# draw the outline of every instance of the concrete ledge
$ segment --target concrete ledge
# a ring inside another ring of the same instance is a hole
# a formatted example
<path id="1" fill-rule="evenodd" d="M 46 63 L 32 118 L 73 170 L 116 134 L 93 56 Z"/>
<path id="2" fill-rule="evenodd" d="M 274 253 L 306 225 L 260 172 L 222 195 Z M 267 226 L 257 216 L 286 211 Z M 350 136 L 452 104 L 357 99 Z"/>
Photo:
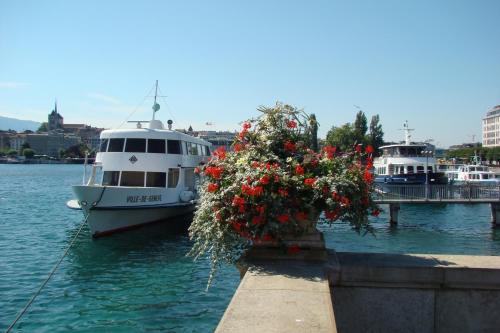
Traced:
<path id="1" fill-rule="evenodd" d="M 430 288 L 483 289 L 487 290 L 500 289 L 500 257 L 486 256 L 444 255 L 355 253 L 343 252 L 336 252 L 329 249 L 327 266 L 329 283 L 333 286 L 366 286 L 400 288 Z"/>
<path id="2" fill-rule="evenodd" d="M 220 333 L 225 332 L 336 332 L 336 328 L 329 285 L 324 272 L 322 265 L 293 261 L 270 260 L 261 263 L 255 262 L 249 267 L 216 330 Z"/>

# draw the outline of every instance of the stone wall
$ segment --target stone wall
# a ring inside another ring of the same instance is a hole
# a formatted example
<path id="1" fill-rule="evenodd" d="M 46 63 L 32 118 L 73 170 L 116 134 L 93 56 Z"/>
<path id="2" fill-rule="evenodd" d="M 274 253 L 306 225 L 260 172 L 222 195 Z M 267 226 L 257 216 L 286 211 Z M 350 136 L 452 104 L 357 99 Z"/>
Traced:
<path id="1" fill-rule="evenodd" d="M 329 252 L 329 260 L 326 268 L 329 281 L 338 332 L 500 332 L 500 257 L 478 256 L 435 255 L 344 253 Z"/>

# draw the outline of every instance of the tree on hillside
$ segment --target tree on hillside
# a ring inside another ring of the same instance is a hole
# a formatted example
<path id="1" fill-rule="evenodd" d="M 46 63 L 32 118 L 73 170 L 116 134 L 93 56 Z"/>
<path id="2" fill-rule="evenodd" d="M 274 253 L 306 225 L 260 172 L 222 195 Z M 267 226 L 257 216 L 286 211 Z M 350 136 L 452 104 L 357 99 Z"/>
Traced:
<path id="1" fill-rule="evenodd" d="M 341 151 L 350 151 L 353 147 L 356 142 L 356 136 L 354 128 L 350 123 L 346 123 L 340 127 L 333 126 L 327 134 L 326 140 L 326 144 L 337 147 Z"/>
<path id="2" fill-rule="evenodd" d="M 365 136 L 367 132 L 367 120 L 366 116 L 363 111 L 360 110 L 356 115 L 356 118 L 354 124 L 354 131 L 356 142 L 359 143 L 363 144 L 365 140 Z"/>
<path id="3" fill-rule="evenodd" d="M 379 115 L 373 115 L 370 122 L 369 133 L 367 136 L 367 143 L 372 145 L 374 148 L 374 152 L 375 156 L 379 156 L 379 151 L 378 149 L 384 144 L 384 140 L 383 137 L 384 133 L 382 129 L 382 125 L 379 123 L 380 119 L 379 120 Z"/>
<path id="4" fill-rule="evenodd" d="M 37 130 L 37 132 L 48 132 L 48 124 L 47 122 L 43 122 L 43 124 L 42 122 Z"/>

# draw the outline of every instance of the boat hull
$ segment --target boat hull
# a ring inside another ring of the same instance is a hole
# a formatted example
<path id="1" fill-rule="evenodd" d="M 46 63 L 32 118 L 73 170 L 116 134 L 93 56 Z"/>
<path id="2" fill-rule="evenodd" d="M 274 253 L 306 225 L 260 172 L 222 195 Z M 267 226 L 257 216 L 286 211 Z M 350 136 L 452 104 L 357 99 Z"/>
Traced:
<path id="1" fill-rule="evenodd" d="M 437 173 L 429 173 L 427 178 L 425 173 L 407 174 L 385 175 L 376 175 L 375 179 L 375 183 L 389 185 L 422 185 L 426 184 L 428 178 L 429 184 L 448 184 L 448 179 L 444 173 Z"/>
<path id="2" fill-rule="evenodd" d="M 93 237 L 98 237 L 138 227 L 150 223 L 162 221 L 165 223 L 175 223 L 173 218 L 191 213 L 195 210 L 195 201 L 183 202 L 178 199 L 178 195 L 172 193 L 168 193 L 166 189 L 145 188 L 106 187 L 100 186 L 73 186 L 73 190 L 86 219 Z"/>
<path id="3" fill-rule="evenodd" d="M 107 207 L 96 208 L 88 211 L 89 215 L 87 220 L 91 233 L 93 237 L 100 237 L 114 233 L 128 230 L 139 227 L 143 225 L 158 222 L 166 223 L 173 222 L 173 218 L 194 212 L 195 204 L 187 204 L 181 206 L 155 207 L 135 208 L 131 209 L 117 208 L 105 208 Z"/>

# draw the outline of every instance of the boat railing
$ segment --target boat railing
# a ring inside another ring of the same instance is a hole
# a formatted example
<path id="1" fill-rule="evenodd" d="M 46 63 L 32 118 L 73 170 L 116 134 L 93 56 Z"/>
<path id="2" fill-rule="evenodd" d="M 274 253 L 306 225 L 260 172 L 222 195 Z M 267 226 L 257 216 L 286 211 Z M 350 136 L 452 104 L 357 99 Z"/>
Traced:
<path id="1" fill-rule="evenodd" d="M 435 185 L 431 184 L 413 185 L 392 185 L 375 184 L 374 199 L 379 202 L 388 201 L 477 201 L 500 201 L 500 185 L 494 184 L 476 184 L 466 183 L 454 185 L 456 184 Z"/>

